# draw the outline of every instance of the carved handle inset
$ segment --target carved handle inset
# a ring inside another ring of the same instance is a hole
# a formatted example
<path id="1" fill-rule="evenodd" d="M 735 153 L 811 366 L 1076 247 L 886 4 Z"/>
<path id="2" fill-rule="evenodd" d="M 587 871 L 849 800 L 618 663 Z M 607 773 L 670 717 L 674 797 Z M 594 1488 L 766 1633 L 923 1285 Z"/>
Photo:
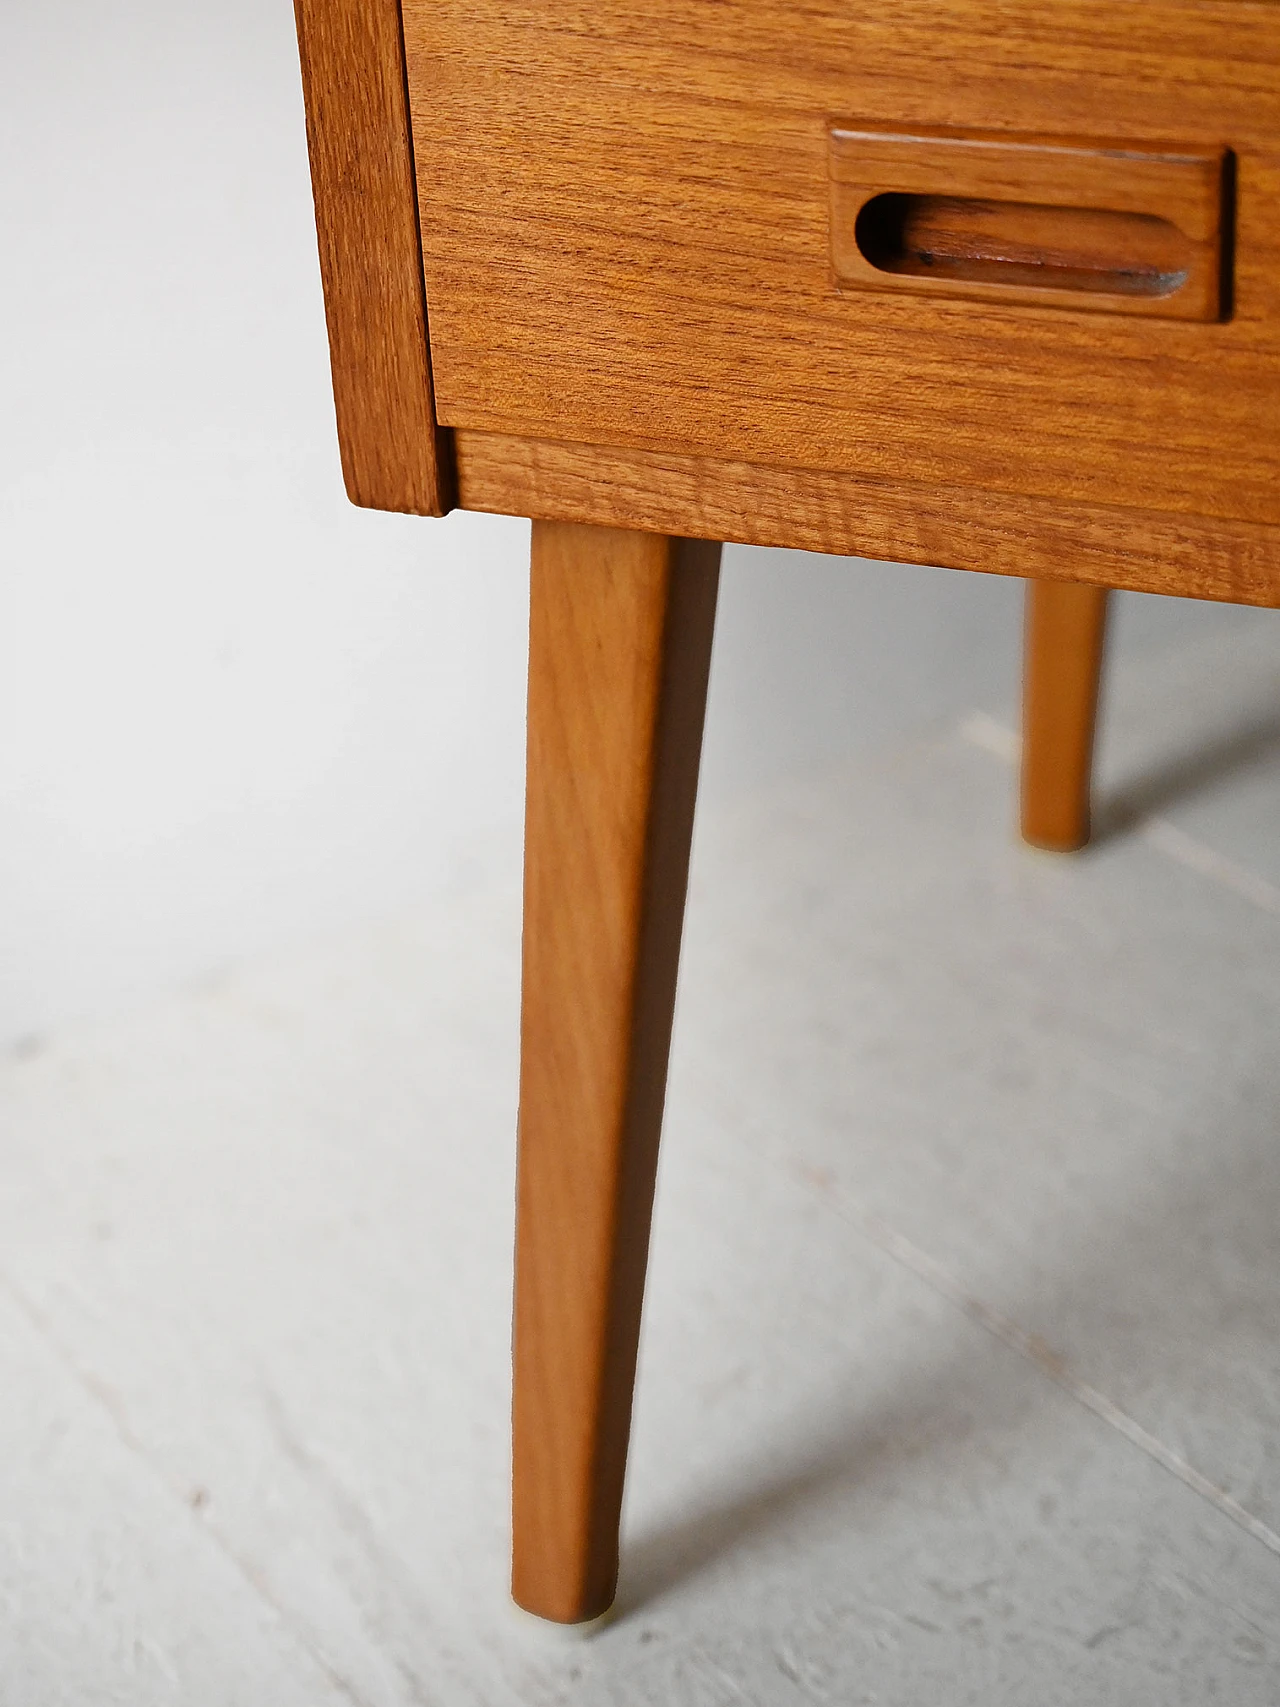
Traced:
<path id="1" fill-rule="evenodd" d="M 968 296 L 988 300 L 1206 320 L 1222 318 L 1226 302 L 1223 236 L 1229 195 L 1229 155 L 1222 149 L 1209 152 L 957 132 L 911 132 L 838 126 L 830 132 L 832 258 L 837 288 L 896 290 Z"/>

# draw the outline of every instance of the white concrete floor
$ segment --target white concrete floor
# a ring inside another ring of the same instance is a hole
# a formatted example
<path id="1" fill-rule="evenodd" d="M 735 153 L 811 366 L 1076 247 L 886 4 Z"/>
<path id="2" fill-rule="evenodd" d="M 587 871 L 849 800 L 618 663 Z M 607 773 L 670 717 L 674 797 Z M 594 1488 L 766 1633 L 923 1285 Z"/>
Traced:
<path id="1" fill-rule="evenodd" d="M 0 1611 L 2 1707 L 181 1702 L 191 1707 L 779 1703 L 1273 1703 L 1280 1698 L 1280 658 L 1276 617 L 1242 615 L 1114 670 L 1099 844 L 1077 859 L 1034 855 L 1011 839 L 1010 716 L 997 704 L 821 776 L 773 785 L 703 812 L 697 841 L 628 1500 L 619 1617 L 591 1641 L 570 1643 L 511 1611 L 505 1596 L 508 1327 L 518 941 L 518 842 L 509 836 L 438 906 L 252 964 L 119 1020 L 25 1042 L 0 1069 Z"/>

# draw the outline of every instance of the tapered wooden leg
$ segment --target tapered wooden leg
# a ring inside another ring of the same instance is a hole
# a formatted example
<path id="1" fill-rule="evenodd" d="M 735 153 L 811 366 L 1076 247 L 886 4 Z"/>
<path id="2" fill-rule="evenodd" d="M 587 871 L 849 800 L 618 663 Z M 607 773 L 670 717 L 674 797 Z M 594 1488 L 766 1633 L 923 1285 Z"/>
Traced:
<path id="1" fill-rule="evenodd" d="M 719 567 L 719 545 L 571 524 L 534 523 L 532 554 L 524 938 L 514 1344 L 513 1469 L 513 1595 L 520 1605 L 551 1620 L 578 1622 L 607 1611 L 615 1593 L 619 1520 Z"/>
<path id="2" fill-rule="evenodd" d="M 1059 852 L 1077 849 L 1089 841 L 1091 771 L 1108 596 L 1106 589 L 1090 585 L 1028 580 L 1026 594 L 1022 770 L 1021 775 L 1021 831 L 1026 842 Z"/>

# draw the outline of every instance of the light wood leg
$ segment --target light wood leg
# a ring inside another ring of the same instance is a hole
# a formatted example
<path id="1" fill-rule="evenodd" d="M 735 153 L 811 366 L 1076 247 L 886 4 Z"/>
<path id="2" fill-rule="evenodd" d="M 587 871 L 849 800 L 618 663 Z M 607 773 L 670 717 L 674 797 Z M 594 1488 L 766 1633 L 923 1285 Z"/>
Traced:
<path id="1" fill-rule="evenodd" d="M 1021 785 L 1021 829 L 1024 839 L 1035 846 L 1057 851 L 1075 850 L 1089 841 L 1091 772 L 1108 595 L 1106 589 L 1090 585 L 1029 580 L 1027 584 Z"/>
<path id="2" fill-rule="evenodd" d="M 513 1595 L 520 1605 L 549 1619 L 574 1623 L 607 1611 L 616 1590 L 618 1529 L 719 568 L 720 546 L 584 525 L 534 522 L 532 552 L 524 938 L 514 1344 L 513 1469 Z"/>

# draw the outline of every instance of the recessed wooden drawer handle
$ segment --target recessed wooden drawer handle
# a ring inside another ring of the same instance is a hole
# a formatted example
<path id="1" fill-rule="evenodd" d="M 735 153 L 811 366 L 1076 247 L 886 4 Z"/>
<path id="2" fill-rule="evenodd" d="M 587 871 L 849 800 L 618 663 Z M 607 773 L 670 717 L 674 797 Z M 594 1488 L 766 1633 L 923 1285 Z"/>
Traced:
<path id="1" fill-rule="evenodd" d="M 1181 150 L 960 132 L 914 132 L 838 126 L 830 132 L 832 262 L 838 288 L 903 291 L 1197 320 L 1218 320 L 1224 308 L 1223 232 L 1228 179 L 1226 150 Z"/>

